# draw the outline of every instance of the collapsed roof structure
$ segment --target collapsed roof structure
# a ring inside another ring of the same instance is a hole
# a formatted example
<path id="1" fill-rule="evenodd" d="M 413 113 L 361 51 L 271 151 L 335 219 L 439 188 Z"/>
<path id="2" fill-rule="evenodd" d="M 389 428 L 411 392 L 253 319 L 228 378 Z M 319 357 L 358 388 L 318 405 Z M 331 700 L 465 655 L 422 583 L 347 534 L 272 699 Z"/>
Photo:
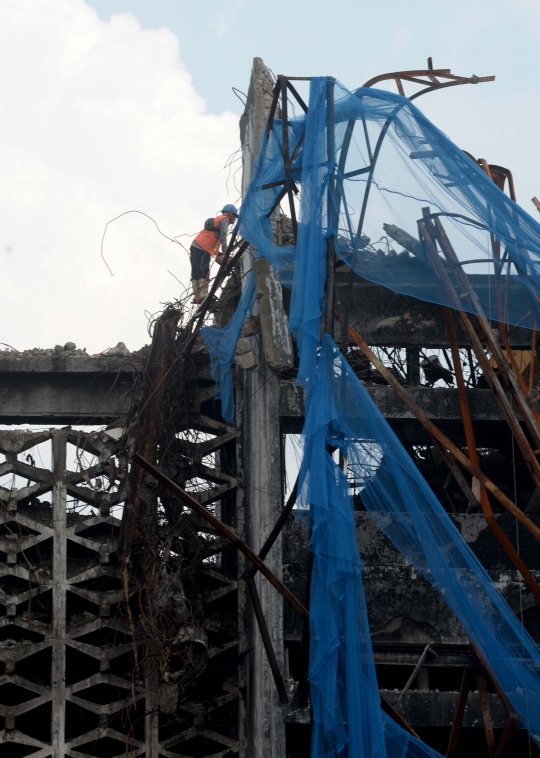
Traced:
<path id="1" fill-rule="evenodd" d="M 134 354 L 87 356 L 73 347 L 0 357 L 1 424 L 55 424 L 57 429 L 0 431 L 2 504 L 0 626 L 2 748 L 6 756 L 301 756 L 402 756 L 537 754 L 540 729 L 539 579 L 540 433 L 537 398 L 540 375 L 537 345 L 540 226 L 516 204 L 511 172 L 458 150 L 410 101 L 435 89 L 493 79 L 456 77 L 444 68 L 392 73 L 351 92 L 330 78 L 274 77 L 256 58 L 241 126 L 244 177 L 242 213 L 209 294 L 219 293 L 219 307 L 210 324 L 207 301 L 194 312 L 182 300 L 170 305 L 152 322 L 152 346 Z M 398 94 L 374 88 L 384 78 L 395 81 Z M 298 465 L 291 453 L 301 432 L 302 448 Z M 405 98 L 404 82 L 422 88 Z"/>

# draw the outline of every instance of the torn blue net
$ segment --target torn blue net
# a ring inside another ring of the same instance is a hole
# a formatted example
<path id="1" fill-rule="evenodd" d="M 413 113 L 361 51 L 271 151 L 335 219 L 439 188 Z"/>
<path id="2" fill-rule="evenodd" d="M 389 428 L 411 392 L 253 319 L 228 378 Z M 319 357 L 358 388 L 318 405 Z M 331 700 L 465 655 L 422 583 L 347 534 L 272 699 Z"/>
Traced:
<path id="1" fill-rule="evenodd" d="M 353 507 L 348 493 L 349 485 L 343 473 L 327 453 L 325 447 L 326 428 L 322 425 L 306 435 L 299 502 L 308 507 L 312 533 L 310 543 L 313 559 L 310 606 L 310 674 L 311 700 L 313 707 L 312 756 L 347 755 L 351 758 L 363 756 L 384 756 L 384 731 L 361 577 L 362 567 L 358 552 Z"/>
<path id="2" fill-rule="evenodd" d="M 334 155 L 328 157 L 325 140 L 320 142 L 320 150 L 310 136 L 314 128 L 326 130 L 326 115 L 319 111 L 320 125 L 313 125 L 313 112 L 290 120 L 289 132 L 291 150 L 302 140 L 291 167 L 291 176 L 304 194 L 306 177 L 312 184 L 310 192 L 323 195 L 330 175 L 335 184 L 329 214 L 326 208 L 317 218 L 324 236 L 335 234 L 337 255 L 361 277 L 406 295 L 452 307 L 457 303 L 447 287 L 441 285 L 441 265 L 454 281 L 458 267 L 468 274 L 482 310 L 489 318 L 531 328 L 539 325 L 540 269 L 540 224 L 501 191 L 470 157 L 450 141 L 405 97 L 380 90 L 361 88 L 351 93 L 336 82 L 333 86 Z M 292 288 L 295 271 L 295 249 L 292 245 L 280 247 L 273 241 L 269 213 L 284 185 L 262 188 L 285 179 L 281 150 L 283 123 L 276 118 L 269 136 L 263 135 L 255 172 L 240 214 L 240 232 L 271 262 L 282 284 Z M 451 263 L 439 252 L 434 264 L 421 231 L 427 219 L 442 226 L 456 257 Z M 479 308 L 468 298 L 461 298 L 462 309 L 478 314 Z M 327 82 L 318 85 L 320 98 L 325 99 Z M 308 209 L 302 199 L 302 214 Z"/>
<path id="3" fill-rule="evenodd" d="M 317 381 L 313 383 L 304 433 L 307 441 L 325 429 L 324 444 L 340 448 L 347 462 L 349 486 L 359 491 L 362 502 L 378 526 L 407 559 L 434 587 L 457 616 L 488 665 L 492 674 L 535 741 L 540 742 L 540 651 L 440 504 L 362 384 L 329 335 L 324 338 L 319 360 Z M 310 459 L 304 466 L 306 489 L 313 475 L 320 479 L 324 453 L 322 444 L 318 445 L 318 459 L 306 443 L 306 454 Z M 315 554 L 328 549 L 314 522 L 311 544 Z M 312 489 L 298 501 L 303 504 L 312 503 L 311 513 L 321 506 L 312 504 L 322 498 Z M 333 519 L 339 521 L 341 517 L 337 508 L 340 495 L 338 485 L 334 484 L 335 495 L 332 501 Z M 337 526 L 324 527 L 326 535 Z M 341 546 L 349 547 L 342 533 Z M 318 594 L 313 580 L 312 598 Z"/>
<path id="4" fill-rule="evenodd" d="M 450 306 L 455 304 L 439 281 L 441 267 L 452 278 L 455 265 L 469 272 L 480 306 L 465 299 L 462 308 L 532 328 L 538 321 L 540 226 L 512 201 L 405 98 L 368 88 L 350 92 L 328 78 L 311 79 L 308 115 L 291 120 L 288 140 L 295 151 L 291 174 L 300 191 L 297 244 L 284 247 L 275 244 L 269 215 L 283 186 L 283 123 L 275 118 L 268 136 L 263 135 L 255 172 L 239 216 L 240 233 L 272 264 L 282 284 L 292 288 L 290 322 L 301 355 L 298 381 L 306 387 L 306 418 L 298 503 L 310 520 L 312 553 L 310 678 L 313 708 L 312 758 L 417 758 L 439 754 L 410 736 L 381 712 L 363 590 L 352 503 L 346 478 L 327 452 L 327 444 L 341 449 L 363 502 L 383 532 L 439 592 L 460 620 L 531 735 L 540 743 L 540 657 L 535 645 L 475 557 L 329 336 L 320 339 L 326 275 L 327 238 L 334 235 L 337 254 L 362 276 L 399 292 Z M 427 219 L 434 228 L 440 222 L 458 259 L 452 263 L 437 248 L 428 255 L 422 229 Z M 396 255 L 390 240 L 399 240 L 406 251 Z"/>
<path id="5" fill-rule="evenodd" d="M 331 399 L 333 384 L 330 373 L 333 369 L 331 346 L 325 344 L 318 368 L 320 379 L 316 381 L 309 405 L 304 432 L 304 454 L 300 477 L 298 505 L 305 509 L 311 529 L 310 549 L 313 553 L 313 564 L 310 605 L 310 681 L 313 712 L 312 737 L 312 757 L 317 758 L 440 758 L 440 754 L 407 733 L 380 709 L 380 701 L 362 581 L 362 565 L 357 546 L 354 512 L 349 483 L 343 472 L 326 451 L 328 436 L 335 437 L 333 406 Z"/>
<path id="6" fill-rule="evenodd" d="M 208 350 L 211 360 L 211 373 L 216 385 L 216 399 L 221 399 L 221 413 L 224 420 L 229 423 L 234 423 L 234 413 L 235 409 L 232 379 L 232 366 L 237 342 L 240 335 L 242 325 L 254 301 L 255 291 L 253 272 L 250 271 L 246 279 L 237 308 L 229 323 L 221 329 L 204 325 L 201 330 L 201 334 Z"/>

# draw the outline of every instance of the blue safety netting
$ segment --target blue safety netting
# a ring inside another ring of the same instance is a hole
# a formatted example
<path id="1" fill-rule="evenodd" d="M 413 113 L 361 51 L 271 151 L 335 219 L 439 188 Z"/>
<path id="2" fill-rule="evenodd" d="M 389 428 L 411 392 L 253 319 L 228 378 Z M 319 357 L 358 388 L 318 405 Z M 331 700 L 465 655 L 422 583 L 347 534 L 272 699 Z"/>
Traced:
<path id="1" fill-rule="evenodd" d="M 324 372 L 311 397 L 304 432 L 305 449 L 300 477 L 298 505 L 306 510 L 311 531 L 310 548 L 314 555 L 310 602 L 310 682 L 313 711 L 312 754 L 316 758 L 340 756 L 351 758 L 440 758 L 438 753 L 408 734 L 381 710 L 366 606 L 362 583 L 362 565 L 357 546 L 354 512 L 349 483 L 345 475 L 326 450 L 333 419 L 332 406 L 327 395 L 333 389 L 326 368 L 332 369 L 332 356 L 323 353 L 318 370 Z"/>
<path id="2" fill-rule="evenodd" d="M 282 284 L 291 288 L 290 326 L 301 354 L 298 381 L 306 387 L 306 417 L 298 504 L 311 526 L 310 548 L 313 553 L 310 617 L 311 632 L 310 675 L 313 710 L 312 758 L 407 758 L 438 755 L 381 714 L 361 574 L 351 493 L 353 487 L 380 528 L 441 595 L 460 620 L 532 737 L 540 743 L 540 656 L 535 645 L 447 515 L 330 337 L 321 338 L 328 237 L 333 236 L 338 256 L 363 277 L 403 293 L 452 306 L 418 232 L 418 220 L 428 216 L 441 222 L 459 261 L 469 273 L 481 306 L 464 299 L 462 308 L 528 326 L 536 324 L 539 288 L 540 226 L 512 201 L 405 98 L 368 88 L 350 92 L 328 78 L 311 79 L 308 115 L 293 119 L 289 127 L 293 176 L 299 192 L 297 244 L 282 247 L 275 244 L 269 215 L 283 187 L 283 123 L 275 118 L 268 136 L 264 134 L 254 175 L 240 213 L 240 233 L 272 264 Z M 327 452 L 327 446 L 342 449 L 352 482 L 348 480 Z M 390 249 L 389 233 L 405 241 L 411 252 L 395 254 Z"/>
<path id="3" fill-rule="evenodd" d="M 431 748 L 403 730 L 391 717 L 383 712 L 383 722 L 386 758 L 441 758 L 441 754 L 437 751 Z M 369 753 L 364 753 L 365 758 L 368 758 Z"/>
<path id="4" fill-rule="evenodd" d="M 329 131 L 331 139 L 315 144 L 307 133 L 314 128 L 326 131 L 326 112 L 319 111 L 320 125 L 314 126 L 312 113 L 291 119 L 289 129 L 291 151 L 302 140 L 293 160 L 291 176 L 303 195 L 306 177 L 314 183 L 310 191 L 326 198 L 325 185 L 332 182 L 331 198 L 316 219 L 324 236 L 335 235 L 337 255 L 360 276 L 400 293 L 452 307 L 457 304 L 446 286 L 441 286 L 438 267 L 435 271 L 417 227 L 424 213 L 435 214 L 434 222 L 442 225 L 459 263 L 444 262 L 447 271 L 455 281 L 456 266 L 466 272 L 487 317 L 533 328 L 540 321 L 538 307 L 540 292 L 540 225 L 496 185 L 467 154 L 458 148 L 405 97 L 384 91 L 363 88 L 350 92 L 337 83 L 332 84 L 333 130 Z M 273 239 L 269 213 L 284 185 L 262 188 L 284 179 L 282 147 L 284 125 L 276 118 L 269 136 L 263 135 L 254 175 L 242 207 L 240 231 L 272 264 L 282 284 L 291 288 L 296 268 L 294 246 L 279 247 Z M 478 313 L 478 309 L 469 298 L 461 298 L 462 309 Z M 319 89 L 319 99 L 326 101 L 327 81 Z M 302 198 L 302 215 L 307 208 Z"/>
<path id="5" fill-rule="evenodd" d="M 356 651 L 349 655 L 352 594 L 341 587 L 335 577 L 345 573 L 349 561 L 357 572 L 359 563 L 353 561 L 355 534 L 352 504 L 344 505 L 352 488 L 360 492 L 362 502 L 378 526 L 407 559 L 434 587 L 457 616 L 488 665 L 491 672 L 533 738 L 540 743 L 540 651 L 440 504 L 362 384 L 330 336 L 326 335 L 319 355 L 316 378 L 311 387 L 304 431 L 305 450 L 298 503 L 309 511 L 312 528 L 311 547 L 317 563 L 324 563 L 324 568 L 312 576 L 312 634 L 311 681 L 314 692 L 314 713 L 330 713 L 329 701 L 342 702 L 329 687 L 324 665 L 330 666 L 341 649 L 349 665 L 350 657 L 371 653 L 368 635 L 360 636 Z M 336 625 L 328 603 L 329 592 L 338 597 L 342 605 L 340 618 L 344 626 L 343 641 L 337 644 Z M 347 461 L 348 481 L 326 452 L 327 444 L 340 449 Z M 366 686 L 365 662 L 362 660 L 363 682 L 351 691 L 354 698 L 363 697 L 362 691 Z M 356 603 L 358 617 L 365 618 L 365 603 L 357 590 Z M 335 724 L 330 723 L 329 734 L 346 721 L 337 719 Z M 349 668 L 338 680 L 348 681 Z M 350 666 L 356 681 L 358 666 Z M 350 516 L 346 524 L 343 513 L 348 509 Z M 315 707 L 320 698 L 323 706 Z"/>
<path id="6" fill-rule="evenodd" d="M 201 333 L 211 358 L 211 373 L 216 385 L 216 399 L 221 399 L 221 412 L 223 419 L 229 423 L 234 423 L 234 397 L 232 379 L 232 366 L 237 342 L 245 319 L 254 302 L 255 290 L 253 273 L 251 270 L 247 275 L 240 299 L 234 314 L 228 324 L 222 328 L 202 326 Z"/>
<path id="7" fill-rule="evenodd" d="M 343 755 L 348 745 L 350 757 L 384 755 L 384 736 L 375 669 L 371 648 L 367 613 L 361 579 L 362 568 L 357 546 L 354 514 L 348 494 L 349 485 L 343 473 L 327 453 L 325 447 L 325 426 L 321 423 L 311 434 L 307 430 L 298 502 L 309 508 L 311 532 L 310 548 L 314 556 L 312 574 L 310 606 L 310 681 L 313 710 L 312 756 Z"/>

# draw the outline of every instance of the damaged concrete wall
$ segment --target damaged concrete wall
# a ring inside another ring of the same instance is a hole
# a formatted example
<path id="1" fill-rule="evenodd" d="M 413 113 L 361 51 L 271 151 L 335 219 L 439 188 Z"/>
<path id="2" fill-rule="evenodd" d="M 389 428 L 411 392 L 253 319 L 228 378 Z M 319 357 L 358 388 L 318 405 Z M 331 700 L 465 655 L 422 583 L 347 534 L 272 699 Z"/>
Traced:
<path id="1" fill-rule="evenodd" d="M 261 58 L 255 57 L 253 61 L 251 76 L 244 112 L 240 120 L 240 132 L 243 160 L 243 192 L 245 193 L 253 172 L 260 141 L 266 122 L 272 101 L 274 85 L 273 78 Z"/>
<path id="2" fill-rule="evenodd" d="M 432 293 L 434 302 L 424 302 L 409 296 L 399 294 L 353 275 L 353 295 L 350 316 L 351 323 L 370 345 L 398 346 L 448 347 L 448 340 L 441 308 L 436 302 L 437 292 Z M 518 328 L 510 331 L 510 343 L 517 348 L 531 348 L 531 330 Z M 345 289 L 348 285 L 349 276 L 347 266 L 339 267 L 336 273 L 336 284 L 339 300 L 343 302 Z M 457 334 L 460 345 L 467 347 L 468 343 L 458 323 Z M 482 282 L 474 281 L 474 287 L 482 290 Z M 470 278 L 474 280 L 487 278 L 478 275 Z M 489 285 L 487 279 L 484 288 L 488 289 Z M 509 288 L 511 297 L 512 283 Z"/>
<path id="3" fill-rule="evenodd" d="M 77 349 L 74 343 L 67 343 L 65 347 L 57 346 L 53 349 L 34 349 L 20 353 L 13 351 L 0 351 L 0 423 L 75 424 L 103 424 L 125 415 L 129 410 L 134 379 L 148 353 L 147 347 L 132 353 L 122 343 L 105 354 L 89 355 L 83 350 Z"/>
<path id="4" fill-rule="evenodd" d="M 265 359 L 271 368 L 277 371 L 285 371 L 293 367 L 294 359 L 292 342 L 288 326 L 288 322 L 283 305 L 282 288 L 275 275 L 268 261 L 262 258 L 252 260 L 255 277 L 262 338 Z"/>
<path id="5" fill-rule="evenodd" d="M 380 531 L 368 513 L 356 511 L 358 545 L 364 565 L 364 586 L 373 642 L 385 642 L 426 644 L 430 642 L 457 645 L 468 644 L 468 638 L 460 623 L 441 597 Z M 533 596 L 526 586 L 504 550 L 491 531 L 483 514 L 451 514 L 450 517 L 470 547 L 488 572 L 510 606 L 516 613 L 521 614 L 530 633 L 540 642 L 540 615 Z M 301 523 L 293 519 L 285 526 L 283 550 L 284 572 L 287 582 L 298 596 L 302 598 L 305 588 L 308 554 L 308 532 Z M 527 566 L 537 566 L 531 570 L 536 580 L 540 581 L 540 571 L 537 543 L 534 537 L 521 527 L 517 536 L 515 519 L 509 513 L 496 516 L 499 524 L 515 544 L 518 538 L 520 554 Z M 301 625 L 295 613 L 286 608 L 284 637 L 289 640 L 299 640 L 301 636 Z M 540 524 L 540 517 L 532 516 L 535 523 Z"/>

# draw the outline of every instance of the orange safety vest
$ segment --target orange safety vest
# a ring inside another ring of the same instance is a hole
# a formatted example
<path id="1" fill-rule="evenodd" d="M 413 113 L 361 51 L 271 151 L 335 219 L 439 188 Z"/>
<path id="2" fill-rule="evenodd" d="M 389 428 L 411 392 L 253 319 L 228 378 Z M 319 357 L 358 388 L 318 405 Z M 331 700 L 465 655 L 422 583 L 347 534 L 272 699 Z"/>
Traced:
<path id="1" fill-rule="evenodd" d="M 196 237 L 194 241 L 201 248 L 213 256 L 217 256 L 219 253 L 220 242 L 219 238 L 216 238 L 214 231 L 203 229 Z M 218 216 L 214 220 L 214 227 L 218 228 L 221 222 L 224 218 L 228 218 L 223 214 Z"/>

